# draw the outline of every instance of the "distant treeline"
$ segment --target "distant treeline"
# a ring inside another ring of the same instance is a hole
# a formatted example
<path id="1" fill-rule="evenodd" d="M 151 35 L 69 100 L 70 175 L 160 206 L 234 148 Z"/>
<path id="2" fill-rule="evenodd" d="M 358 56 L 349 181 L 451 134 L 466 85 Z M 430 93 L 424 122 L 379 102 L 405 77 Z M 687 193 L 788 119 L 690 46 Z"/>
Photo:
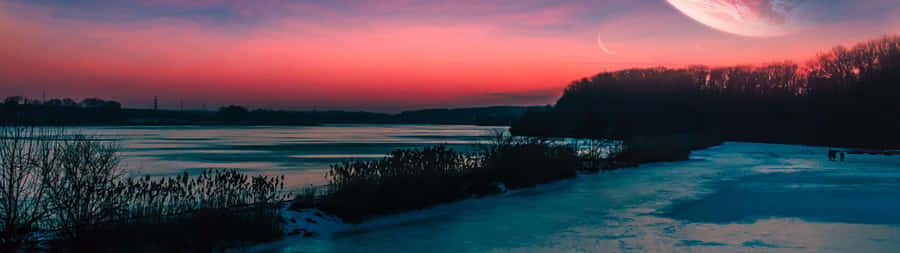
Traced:
<path id="1" fill-rule="evenodd" d="M 391 123 L 410 124 L 462 124 L 485 125 L 508 125 L 519 120 L 522 115 L 533 107 L 495 107 L 448 109 L 433 109 L 403 112 L 399 114 L 391 114 L 364 112 L 332 111 L 281 111 L 260 109 L 250 110 L 245 107 L 234 105 L 223 107 L 215 111 L 190 111 L 139 109 L 123 109 L 119 102 L 93 98 L 84 99 L 80 103 L 68 98 L 60 99 L 52 99 L 45 101 L 16 96 L 6 98 L 0 106 L 0 122 L 35 125 L 216 125 L 311 125 L 332 123 L 383 124 Z"/>
<path id="2" fill-rule="evenodd" d="M 719 136 L 727 140 L 850 146 L 887 147 L 900 147 L 900 64 L 900 36 L 890 36 L 856 45 L 851 48 L 837 47 L 802 65 L 789 62 L 757 66 L 718 67 L 694 66 L 678 69 L 663 68 L 633 69 L 601 73 L 593 77 L 578 80 L 569 85 L 555 106 L 528 112 L 511 129 L 514 135 L 627 139 L 650 136 L 663 136 L 687 133 Z"/>
<path id="3" fill-rule="evenodd" d="M 120 103 L 115 101 L 107 101 L 97 98 L 88 98 L 78 102 L 69 98 L 56 98 L 43 101 L 36 99 L 30 99 L 18 96 L 6 97 L 0 107 L 0 119 L 5 123 L 25 123 L 43 125 L 103 125 L 112 124 L 118 122 L 123 122 L 127 119 Z"/>

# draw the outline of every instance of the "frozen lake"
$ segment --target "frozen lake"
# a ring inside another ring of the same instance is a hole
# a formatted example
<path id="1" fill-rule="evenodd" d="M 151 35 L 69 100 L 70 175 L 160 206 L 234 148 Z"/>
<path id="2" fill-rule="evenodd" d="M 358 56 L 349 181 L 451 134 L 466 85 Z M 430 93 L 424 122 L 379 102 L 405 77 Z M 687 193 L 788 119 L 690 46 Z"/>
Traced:
<path id="1" fill-rule="evenodd" d="M 326 183 L 324 175 L 330 164 L 349 159 L 374 159 L 383 157 L 392 150 L 402 148 L 419 148 L 430 145 L 446 144 L 453 149 L 461 151 L 474 151 L 494 127 L 447 125 L 331 125 L 327 126 L 259 126 L 150 126 L 69 128 L 74 132 L 117 141 L 121 148 L 122 165 L 132 175 L 170 176 L 186 171 L 194 173 L 211 168 L 233 168 L 255 175 L 261 174 L 274 176 L 285 175 L 287 189 L 292 189 L 312 184 L 317 185 Z"/>
<path id="2" fill-rule="evenodd" d="M 900 252 L 900 156 L 848 155 L 846 162 L 826 162 L 827 148 L 769 144 L 727 143 L 721 146 L 694 152 L 690 161 L 654 164 L 602 174 L 584 175 L 574 179 L 491 197 L 469 200 L 405 214 L 382 217 L 360 225 L 348 226 L 341 231 L 310 239 L 292 237 L 280 242 L 252 248 L 257 252 Z"/>

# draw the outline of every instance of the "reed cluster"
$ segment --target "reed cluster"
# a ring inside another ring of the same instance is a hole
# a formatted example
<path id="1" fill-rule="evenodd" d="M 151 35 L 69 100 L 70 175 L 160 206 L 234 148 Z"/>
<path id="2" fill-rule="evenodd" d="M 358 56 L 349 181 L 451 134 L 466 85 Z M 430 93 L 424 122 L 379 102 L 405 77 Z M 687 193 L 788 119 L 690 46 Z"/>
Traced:
<path id="1" fill-rule="evenodd" d="M 136 178 L 129 177 L 120 169 L 118 148 L 115 143 L 87 136 L 67 134 L 61 129 L 14 127 L 0 127 L 0 252 L 36 247 L 65 252 L 115 252 L 154 249 L 158 251 L 210 251 L 241 244 L 274 239 L 281 235 L 280 205 L 289 198 L 283 191 L 283 177 L 249 176 L 233 170 L 207 170 L 196 176 L 185 173 L 173 177 L 153 178 L 148 176 Z"/>
<path id="2" fill-rule="evenodd" d="M 388 157 L 379 160 L 361 161 L 348 161 L 332 165 L 328 175 L 330 180 L 323 190 L 309 188 L 297 197 L 292 209 L 317 208 L 327 213 L 338 216 L 348 222 L 361 222 L 373 216 L 419 209 L 442 203 L 501 192 L 505 186 L 511 189 L 526 187 L 575 176 L 580 163 L 575 150 L 566 145 L 560 145 L 534 139 L 515 139 L 510 137 L 497 139 L 485 146 L 483 151 L 470 153 L 458 152 L 443 145 L 413 149 L 393 150 Z"/>

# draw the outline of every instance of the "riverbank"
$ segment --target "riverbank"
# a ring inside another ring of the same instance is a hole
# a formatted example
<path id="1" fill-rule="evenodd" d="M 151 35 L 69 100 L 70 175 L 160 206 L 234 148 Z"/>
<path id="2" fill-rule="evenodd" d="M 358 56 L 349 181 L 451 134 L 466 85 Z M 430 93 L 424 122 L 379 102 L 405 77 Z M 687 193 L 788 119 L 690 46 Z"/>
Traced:
<path id="1" fill-rule="evenodd" d="M 473 153 L 460 153 L 442 146 L 405 150 L 396 150 L 385 158 L 378 160 L 345 162 L 332 166 L 328 174 L 330 182 L 322 188 L 309 188 L 299 193 L 289 209 L 297 211 L 315 209 L 349 223 L 360 223 L 374 217 L 420 209 L 440 204 L 501 193 L 509 189 L 521 189 L 575 177 L 578 171 L 588 173 L 636 166 L 646 163 L 687 160 L 691 151 L 720 144 L 716 141 L 688 136 L 650 137 L 627 143 L 617 142 L 604 142 L 599 146 L 590 146 L 584 149 L 546 139 L 510 137 L 500 132 L 490 143 L 483 147 L 484 151 Z"/>
<path id="2" fill-rule="evenodd" d="M 480 198 L 469 199 L 405 213 L 377 217 L 358 225 L 348 224 L 337 232 L 310 238 L 290 237 L 281 241 L 248 248 L 247 252 L 266 253 L 308 252 L 479 252 L 510 251 L 545 252 L 597 251 L 656 252 L 736 252 L 757 251 L 788 252 L 850 252 L 863 249 L 868 252 L 897 252 L 900 228 L 892 224 L 900 210 L 886 201 L 900 189 L 896 172 L 900 162 L 896 156 L 868 155 L 850 155 L 845 163 L 826 161 L 826 147 L 727 142 L 722 145 L 693 152 L 688 161 L 644 164 L 635 169 L 618 170 L 595 174 L 584 173 L 572 179 Z M 890 215 L 869 215 L 865 222 L 854 221 L 854 213 L 877 212 Z M 729 208 L 734 205 L 753 205 L 747 212 Z M 841 208 L 843 216 L 834 216 L 831 208 Z M 809 203 L 822 208 L 802 209 Z M 774 203 L 788 203 L 782 208 L 775 208 Z M 883 191 L 875 196 L 869 193 Z"/>
<path id="3" fill-rule="evenodd" d="M 576 151 L 569 146 L 553 144 L 536 139 L 517 139 L 501 136 L 497 141 L 484 147 L 484 151 L 472 153 L 457 152 L 444 146 L 427 147 L 420 149 L 402 149 L 391 152 L 388 157 L 379 160 L 359 161 L 347 161 L 332 166 L 328 174 L 330 181 L 321 192 L 317 187 L 299 193 L 291 208 L 295 210 L 314 208 L 352 223 L 359 223 L 376 216 L 419 209 L 443 203 L 452 202 L 472 197 L 496 194 L 507 188 L 517 189 L 574 177 L 581 164 Z"/>

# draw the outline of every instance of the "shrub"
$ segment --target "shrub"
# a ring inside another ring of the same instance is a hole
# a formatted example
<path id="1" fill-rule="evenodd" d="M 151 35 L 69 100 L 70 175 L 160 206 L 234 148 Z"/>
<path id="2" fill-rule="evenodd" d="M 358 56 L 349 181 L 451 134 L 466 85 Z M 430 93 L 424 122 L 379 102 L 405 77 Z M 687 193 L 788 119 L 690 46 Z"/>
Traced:
<path id="1" fill-rule="evenodd" d="M 330 178 L 326 193 L 320 197 L 308 193 L 301 195 L 291 208 L 318 208 L 324 212 L 338 216 L 348 222 L 360 222 L 373 216 L 417 209 L 470 197 L 496 193 L 500 191 L 498 184 L 502 183 L 512 188 L 520 188 L 554 181 L 575 176 L 579 161 L 573 149 L 540 141 L 519 141 L 510 137 L 498 136 L 491 145 L 485 146 L 485 151 L 477 153 L 459 153 L 442 145 L 420 149 L 396 150 L 390 153 L 390 157 L 373 161 L 348 161 L 332 166 L 328 174 Z"/>
<path id="2" fill-rule="evenodd" d="M 496 180 L 504 183 L 508 188 L 515 189 L 537 185 L 574 177 L 577 169 L 581 166 L 579 159 L 572 147 L 534 142 L 526 142 L 500 146 L 497 150 L 489 155 L 486 169 L 496 173 Z"/>
<path id="3" fill-rule="evenodd" d="M 112 217 L 107 217 L 109 222 L 91 223 L 88 229 L 69 228 L 80 232 L 77 237 L 68 237 L 56 242 L 55 247 L 62 249 L 73 249 L 77 251 L 109 251 L 114 252 L 139 250 L 144 252 L 175 251 L 207 252 L 277 239 L 282 235 L 282 222 L 280 214 L 281 203 L 287 199 L 287 195 L 282 193 L 283 177 L 248 176 L 233 170 L 208 170 L 195 177 L 185 173 L 175 177 L 155 179 L 147 177 L 120 180 L 111 187 L 117 208 Z"/>
<path id="4" fill-rule="evenodd" d="M 620 166 L 632 166 L 642 163 L 657 162 L 680 161 L 689 159 L 690 151 L 717 145 L 722 143 L 721 139 L 705 135 L 689 134 L 677 134 L 679 135 L 659 136 L 644 136 L 632 138 L 625 142 L 625 149 L 616 155 L 614 160 Z"/>
<path id="5" fill-rule="evenodd" d="M 134 251 L 157 252 L 206 252 L 275 239 L 282 235 L 282 221 L 279 211 L 287 196 L 283 192 L 283 177 L 249 176 L 230 170 L 205 171 L 198 176 L 183 175 L 167 178 L 125 178 L 118 165 L 119 157 L 116 144 L 81 135 L 66 135 L 61 129 L 45 129 L 21 127 L 0 127 L 0 231 L 0 252 L 13 252 L 21 248 L 24 243 L 40 243 L 38 238 L 29 238 L 37 232 L 54 235 L 48 251 L 75 252 L 113 252 Z"/>
<path id="6" fill-rule="evenodd" d="M 189 213 L 155 219 L 139 219 L 128 222 L 118 222 L 103 224 L 87 233 L 82 233 L 78 240 L 58 240 L 51 243 L 51 250 L 61 252 L 213 252 L 242 247 L 279 238 L 282 236 L 282 221 L 280 215 L 275 212 L 257 212 L 254 208 L 247 207 L 232 209 L 204 209 Z"/>
<path id="7" fill-rule="evenodd" d="M 55 148 L 54 143 L 61 138 L 60 131 L 27 127 L 16 127 L 0 127 L 0 252 L 13 251 L 22 244 L 31 242 L 28 237 L 29 233 L 34 232 L 50 214 L 47 194 L 49 190 L 42 182 L 54 169 L 55 164 L 51 158 Z"/>
<path id="8" fill-rule="evenodd" d="M 464 174 L 469 173 L 479 167 L 481 163 L 477 156 L 457 152 L 442 145 L 418 150 L 395 150 L 386 158 L 374 161 L 348 161 L 332 166 L 328 174 L 331 178 L 327 188 L 327 195 L 317 205 L 321 210 L 339 216 L 350 222 L 357 222 L 374 215 L 410 210 L 459 199 L 470 195 L 464 184 L 465 179 Z"/>
<path id="9" fill-rule="evenodd" d="M 292 203 L 291 204 L 290 208 L 294 210 L 304 209 L 309 208 L 315 208 L 319 195 L 318 196 L 319 189 L 311 185 L 303 188 L 300 192 L 296 194 Z"/>
<path id="10" fill-rule="evenodd" d="M 54 214 L 52 220 L 57 228 L 63 228 L 68 237 L 77 239 L 81 233 L 97 224 L 114 221 L 121 206 L 115 187 L 122 174 L 118 167 L 119 163 L 116 145 L 108 143 L 104 143 L 82 135 L 76 135 L 58 142 L 51 159 L 55 165 L 50 173 L 44 180 L 43 185 L 49 189 L 47 196 L 51 203 Z"/>

